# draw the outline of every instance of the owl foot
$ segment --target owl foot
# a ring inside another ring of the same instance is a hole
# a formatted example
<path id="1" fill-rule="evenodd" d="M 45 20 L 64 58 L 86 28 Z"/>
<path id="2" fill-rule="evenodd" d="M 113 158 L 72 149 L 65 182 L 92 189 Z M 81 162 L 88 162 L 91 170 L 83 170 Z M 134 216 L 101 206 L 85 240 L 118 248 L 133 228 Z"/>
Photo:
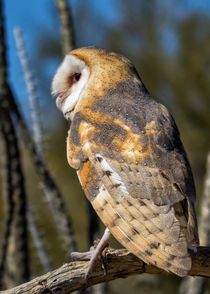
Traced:
<path id="1" fill-rule="evenodd" d="M 105 275 L 107 272 L 107 268 L 106 264 L 107 264 L 106 258 L 107 250 L 109 245 L 108 242 L 105 241 L 104 246 L 104 250 L 102 247 L 101 251 L 97 257 L 97 260 L 98 258 L 101 262 L 104 270 Z M 95 253 L 94 250 L 96 250 L 96 249 L 100 242 L 100 239 L 98 239 L 94 241 L 94 246 L 90 248 L 93 250 L 91 251 L 92 253 L 91 257 Z M 91 260 L 91 259 L 90 257 L 90 262 Z M 93 265 L 94 267 L 94 264 Z"/>
<path id="2" fill-rule="evenodd" d="M 106 267 L 104 259 L 105 255 L 104 249 L 108 246 L 107 240 L 108 240 L 111 234 L 108 228 L 106 228 L 103 235 L 101 239 L 94 242 L 94 249 L 92 250 L 92 254 L 89 265 L 87 271 L 85 275 L 85 277 L 86 281 L 89 277 L 97 260 L 98 259 L 100 259 L 102 261 L 105 272 L 106 272 Z"/>
<path id="3" fill-rule="evenodd" d="M 111 234 L 108 228 L 106 228 L 103 235 L 101 239 L 94 241 L 94 246 L 90 248 L 90 251 L 86 252 L 81 252 L 83 253 L 77 252 L 72 252 L 71 255 L 72 260 L 90 260 L 90 262 L 87 270 L 85 275 L 85 279 L 88 280 L 95 264 L 98 258 L 101 262 L 102 262 L 105 274 L 107 271 L 105 259 L 106 255 L 106 248 L 108 247 L 108 243 L 107 241 L 109 238 Z"/>
<path id="4" fill-rule="evenodd" d="M 70 255 L 72 260 L 75 261 L 85 261 L 90 260 L 92 255 L 93 247 L 92 248 L 91 246 L 90 251 L 84 252 L 72 252 Z"/>

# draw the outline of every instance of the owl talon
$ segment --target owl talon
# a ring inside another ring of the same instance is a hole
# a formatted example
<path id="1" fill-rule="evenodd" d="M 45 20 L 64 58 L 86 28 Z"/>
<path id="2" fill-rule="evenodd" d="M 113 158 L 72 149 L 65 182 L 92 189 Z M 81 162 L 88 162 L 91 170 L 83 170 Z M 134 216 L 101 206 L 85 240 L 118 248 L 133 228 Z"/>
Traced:
<path id="1" fill-rule="evenodd" d="M 96 256 L 92 262 L 92 257 L 90 258 L 90 265 L 89 263 L 88 269 L 85 275 L 85 280 L 88 280 L 90 276 L 94 266 L 98 258 L 101 261 L 103 270 L 104 270 L 104 275 L 106 275 L 108 270 L 107 269 L 106 253 L 107 251 L 108 245 L 109 247 L 108 243 L 103 246 L 105 246 L 103 250 L 102 248 L 102 252 L 100 252 L 98 256 Z M 90 251 L 87 253 L 91 253 L 93 257 L 93 255 L 96 253 L 94 252 Z"/>
<path id="2" fill-rule="evenodd" d="M 107 270 L 107 269 L 105 261 L 106 249 L 108 246 L 107 240 L 108 240 L 110 236 L 110 232 L 108 228 L 106 228 L 104 233 L 100 241 L 98 240 L 97 239 L 94 243 L 94 250 L 92 251 L 92 255 L 90 261 L 87 271 L 85 275 L 85 279 L 87 280 L 89 278 L 97 259 L 100 259 L 103 265 L 104 271 L 106 274 Z M 104 251 L 105 250 L 105 253 Z"/>
<path id="3" fill-rule="evenodd" d="M 106 275 L 108 271 L 107 266 L 107 260 L 106 256 L 108 247 L 108 242 L 107 245 L 104 249 L 100 257 L 101 259 L 102 264 L 104 271 L 104 275 Z"/>
<path id="4" fill-rule="evenodd" d="M 92 250 L 95 250 L 100 242 L 100 239 L 95 240 L 93 241 L 93 245 L 94 246 L 90 247 L 90 251 L 92 247 Z"/>
<path id="5" fill-rule="evenodd" d="M 92 255 L 93 249 L 94 248 L 90 248 L 90 251 L 84 252 L 72 252 L 71 255 L 70 254 L 72 260 L 75 261 L 83 261 L 90 260 Z"/>

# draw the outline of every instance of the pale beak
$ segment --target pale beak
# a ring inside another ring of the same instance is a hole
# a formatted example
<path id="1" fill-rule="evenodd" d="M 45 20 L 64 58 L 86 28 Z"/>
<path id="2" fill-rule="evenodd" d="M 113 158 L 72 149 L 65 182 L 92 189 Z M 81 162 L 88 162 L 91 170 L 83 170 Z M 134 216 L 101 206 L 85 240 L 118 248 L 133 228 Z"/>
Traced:
<path id="1" fill-rule="evenodd" d="M 56 105 L 59 110 L 61 110 L 62 106 L 62 99 L 58 96 L 56 100 Z"/>

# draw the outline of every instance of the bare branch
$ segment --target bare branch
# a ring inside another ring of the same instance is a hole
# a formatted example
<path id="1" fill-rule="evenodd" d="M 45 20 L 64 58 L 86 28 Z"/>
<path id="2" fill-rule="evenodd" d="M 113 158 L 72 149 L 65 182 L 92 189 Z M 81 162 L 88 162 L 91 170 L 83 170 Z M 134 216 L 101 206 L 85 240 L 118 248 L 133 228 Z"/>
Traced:
<path id="1" fill-rule="evenodd" d="M 2 162 L 3 166 L 2 171 L 3 182 L 5 185 L 4 190 L 4 194 L 6 210 L 6 219 L 4 227 L 4 231 L 1 237 L 2 243 L 1 241 L 0 260 L 0 289 L 4 289 L 3 280 L 4 273 L 5 271 L 7 252 L 8 252 L 9 238 L 11 234 L 12 223 L 14 218 L 14 205 L 15 207 L 13 196 L 12 174 L 11 161 L 12 163 L 11 156 L 11 151 L 9 139 L 11 140 L 11 138 L 12 137 L 8 136 L 8 130 L 5 129 L 5 124 L 1 123 L 0 124 L 0 128 L 5 145 L 4 152 L 4 162 Z"/>
<path id="2" fill-rule="evenodd" d="M 47 254 L 45 250 L 44 245 L 41 238 L 33 215 L 33 211 L 31 209 L 29 205 L 27 208 L 27 218 L 29 226 L 30 231 L 34 241 L 34 243 L 38 252 L 40 259 L 41 262 L 44 267 L 45 271 L 49 271 L 53 269 L 52 268 Z"/>
<path id="3" fill-rule="evenodd" d="M 0 292 L 3 294 L 24 294 L 28 293 L 32 294 L 55 293 L 60 293 L 65 294 L 70 293 L 76 290 L 81 290 L 96 284 L 120 278 L 125 278 L 131 275 L 147 273 L 152 274 L 168 274 L 164 271 L 151 265 L 148 265 L 124 249 L 114 250 L 110 248 L 107 253 L 107 273 L 105 274 L 103 269 L 101 263 L 97 263 L 91 276 L 88 280 L 84 280 L 84 276 L 88 267 L 89 261 L 90 260 L 76 261 L 66 264 L 54 271 L 50 272 L 31 281 L 9 290 Z M 206 277 L 210 277 L 210 248 L 204 247 L 199 247 L 197 253 L 193 253 L 193 265 L 189 275 L 195 276 L 197 275 Z"/>
<path id="4" fill-rule="evenodd" d="M 29 63 L 25 48 L 24 47 L 23 39 L 20 27 L 16 27 L 14 30 L 14 34 L 17 48 L 24 75 L 25 82 L 27 89 L 28 92 L 31 109 L 32 122 L 33 130 L 33 137 L 36 144 L 39 155 L 43 157 L 43 146 L 42 133 L 41 126 L 39 109 L 38 102 L 38 98 L 36 93 L 35 86 L 33 81 L 33 77 L 31 69 Z"/>
<path id="5" fill-rule="evenodd" d="M 62 38 L 62 45 L 63 53 L 64 55 L 70 51 L 75 48 L 75 33 L 73 25 L 73 21 L 71 9 L 66 0 L 56 0 L 56 2 L 58 9 L 61 22 Z"/>
<path id="6" fill-rule="evenodd" d="M 19 269 L 15 278 L 18 283 L 28 280 L 29 276 L 28 248 L 27 237 L 26 203 L 27 199 L 25 191 L 24 181 L 24 177 L 22 169 L 22 164 L 20 156 L 19 145 L 14 122 L 12 118 L 11 99 L 11 92 L 8 83 L 6 48 L 4 28 L 4 20 L 3 15 L 2 0 L 0 0 L 0 118 L 1 130 L 5 142 L 6 148 L 9 148 L 8 152 L 10 153 L 10 163 L 8 167 L 10 170 L 6 173 L 10 174 L 11 178 L 9 183 L 11 191 L 10 191 L 13 203 L 15 203 L 13 210 L 14 214 L 10 215 L 11 219 L 5 224 L 10 226 L 13 222 L 15 243 L 15 261 L 13 262 Z M 2 258 L 1 269 L 3 272 L 5 260 L 7 253 L 8 238 L 11 233 L 11 228 L 6 228 L 4 236 L 7 240 L 3 240 L 3 248 L 4 252 Z"/>

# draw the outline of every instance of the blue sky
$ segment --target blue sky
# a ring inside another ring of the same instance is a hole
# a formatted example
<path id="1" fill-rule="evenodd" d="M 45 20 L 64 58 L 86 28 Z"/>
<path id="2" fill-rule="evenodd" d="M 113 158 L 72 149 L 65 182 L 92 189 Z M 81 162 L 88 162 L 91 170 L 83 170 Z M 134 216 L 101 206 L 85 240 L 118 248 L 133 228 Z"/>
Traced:
<path id="1" fill-rule="evenodd" d="M 37 1 L 21 0 L 17 1 L 13 0 L 4 0 L 4 12 L 6 24 L 6 32 L 8 52 L 9 76 L 11 84 L 18 102 L 28 122 L 30 121 L 30 107 L 28 99 L 28 95 L 24 80 L 23 74 L 17 51 L 13 32 L 15 27 L 20 27 L 22 31 L 25 46 L 33 74 L 39 103 L 41 108 L 47 104 L 51 104 L 53 114 L 51 116 L 58 113 L 53 105 L 53 102 L 50 96 L 50 82 L 55 71 L 60 62 L 59 59 L 49 59 L 44 62 L 44 66 L 39 69 L 38 70 L 36 65 L 38 56 L 37 55 L 37 43 L 40 38 L 43 38 L 43 32 L 49 36 L 59 39 L 60 38 L 59 31 L 59 17 L 58 17 L 55 5 L 55 1 L 51 0 L 35 0 Z M 87 0 L 86 3 L 93 12 L 93 16 L 99 19 L 99 22 L 109 23 L 110 24 L 115 25 L 119 15 L 115 1 L 109 0 L 100 0 L 100 7 L 96 1 Z M 99 37 L 96 43 L 94 40 L 94 34 L 91 33 L 94 28 L 89 25 L 89 30 L 93 39 L 89 41 L 87 37 L 84 45 L 89 45 L 93 43 L 101 45 Z M 72 6 L 73 14 L 75 16 L 78 5 L 81 5 L 82 1 L 72 0 L 71 2 Z M 46 90 L 43 93 L 43 80 L 39 77 L 46 73 L 47 73 L 48 79 L 44 81 Z M 75 27 L 80 26 L 79 22 L 75 20 Z M 106 9 L 108 5 L 109 9 Z"/>
<path id="2" fill-rule="evenodd" d="M 43 29 L 50 34 L 59 34 L 59 20 L 56 14 L 56 9 L 54 3 L 56 1 L 48 0 L 38 0 L 34 1 L 22 0 L 17 1 L 11 0 L 5 0 L 5 14 L 7 34 L 7 42 L 9 49 L 9 59 L 11 68 L 12 81 L 14 75 L 17 76 L 17 75 L 13 73 L 13 68 L 16 68 L 18 63 L 13 33 L 14 27 L 20 26 L 23 31 L 24 39 L 27 49 L 29 55 L 35 54 L 34 50 L 33 50 L 36 46 L 37 39 L 41 34 Z M 89 0 L 87 5 L 89 5 L 96 14 L 99 19 L 104 22 L 110 23 L 114 25 L 118 18 L 119 14 L 117 11 L 117 5 L 114 5 L 115 1 L 109 0 L 101 0 L 99 6 L 97 1 L 91 1 Z M 74 15 L 79 1 L 75 0 L 71 0 L 72 8 Z M 110 9 L 106 9 L 107 6 Z"/>
<path id="3" fill-rule="evenodd" d="M 27 93 L 25 85 L 21 67 L 16 48 L 13 31 L 16 26 L 20 27 L 22 29 L 23 37 L 28 56 L 31 64 L 31 68 L 33 69 L 33 64 L 36 60 L 36 51 L 37 45 L 36 43 L 39 38 L 43 37 L 43 30 L 46 34 L 55 36 L 59 39 L 59 19 L 56 13 L 55 1 L 49 0 L 38 0 L 34 1 L 22 0 L 17 1 L 11 0 L 5 0 L 4 11 L 6 23 L 6 29 L 8 52 L 9 74 L 11 83 L 20 104 L 24 104 L 23 110 L 27 113 L 29 107 L 27 103 Z M 87 1 L 86 4 L 90 6 L 100 20 L 114 25 L 116 22 L 118 13 L 116 12 L 116 8 L 113 0 L 104 0 L 100 2 L 100 6 L 97 5 L 98 1 Z M 51 77 L 59 63 L 59 59 L 52 62 L 46 62 L 46 66 L 50 76 Z M 77 0 L 71 1 L 73 13 L 74 15 L 78 4 Z M 39 76 L 39 72 L 33 72 L 34 76 Z M 109 10 L 104 10 L 107 5 L 112 9 Z M 38 96 L 42 95 L 37 88 Z M 50 93 L 50 83 L 49 86 L 49 95 Z"/>
<path id="4" fill-rule="evenodd" d="M 34 63 L 37 61 L 36 50 L 37 41 L 45 33 L 59 38 L 59 21 L 57 13 L 56 15 L 55 1 L 49 0 L 35 0 L 37 1 L 21 0 L 17 1 L 13 0 L 5 0 L 5 14 L 8 50 L 8 55 L 10 78 L 13 87 L 21 104 L 27 100 L 27 92 L 25 86 L 21 68 L 16 49 L 13 33 L 14 27 L 18 26 L 22 27 L 24 40 L 32 68 Z M 78 44 L 85 45 L 94 44 L 104 46 L 103 39 L 102 25 L 107 26 L 112 26 L 116 28 L 118 24 L 122 21 L 123 16 L 120 7 L 121 0 L 72 0 L 71 3 L 72 4 L 73 16 L 75 16 L 78 8 L 85 3 L 91 13 L 90 17 L 92 21 L 86 25 L 87 32 L 81 32 L 81 38 L 77 34 Z M 209 13 L 210 9 L 210 1 L 204 0 L 185 0 L 181 1 L 175 0 L 158 0 L 166 7 L 171 8 L 171 16 L 184 17 L 193 11 L 195 12 L 202 11 Z M 59 59 L 45 64 L 49 73 L 49 81 L 59 63 Z M 167 42 L 168 38 L 173 48 L 173 35 L 169 30 L 165 36 Z M 80 23 L 78 19 L 75 19 L 75 26 L 78 32 L 79 31 Z M 37 76 L 37 81 L 39 84 L 39 72 L 34 72 L 34 75 Z M 50 84 L 46 86 L 49 88 L 49 97 L 50 95 Z M 37 94 L 41 96 L 42 92 Z"/>

